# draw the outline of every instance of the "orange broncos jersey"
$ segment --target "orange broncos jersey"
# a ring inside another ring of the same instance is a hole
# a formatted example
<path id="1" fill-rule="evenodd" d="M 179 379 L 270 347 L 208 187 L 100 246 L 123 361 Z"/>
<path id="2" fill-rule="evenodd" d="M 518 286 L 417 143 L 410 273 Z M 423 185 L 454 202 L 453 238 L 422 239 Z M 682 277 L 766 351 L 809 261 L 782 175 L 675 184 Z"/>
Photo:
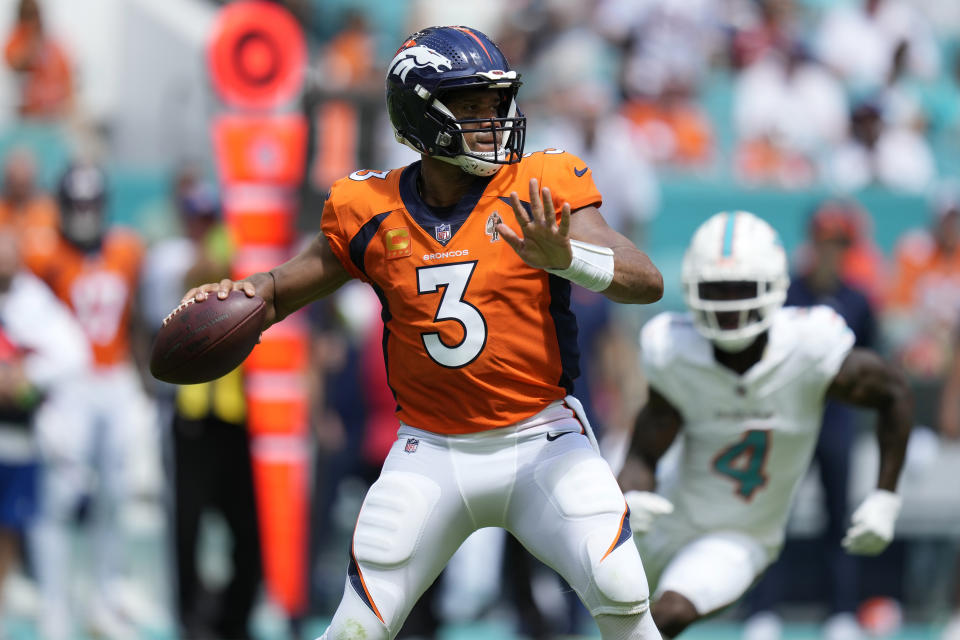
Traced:
<path id="1" fill-rule="evenodd" d="M 504 166 L 492 177 L 479 179 L 458 204 L 438 214 L 427 207 L 419 197 L 416 185 L 420 162 L 392 171 L 359 171 L 334 183 L 323 211 L 322 228 L 335 254 L 352 275 L 369 283 L 376 291 L 383 306 L 384 348 L 388 382 L 396 397 L 398 418 L 412 426 L 438 433 L 461 434 L 503 427 L 529 417 L 572 391 L 573 379 L 579 374 L 576 321 L 569 307 L 571 282 L 525 264 L 495 230 L 495 222 L 501 220 L 520 234 L 508 197 L 515 190 L 528 207 L 529 181 L 533 177 L 550 190 L 557 208 L 567 201 L 574 210 L 602 202 L 586 164 L 573 155 L 550 149 L 525 155 L 520 163 Z"/>
<path id="2" fill-rule="evenodd" d="M 144 249 L 139 237 L 131 231 L 115 229 L 107 233 L 99 252 L 87 255 L 63 240 L 56 253 L 42 269 L 40 275 L 62 301 L 70 307 L 90 340 L 95 366 L 106 367 L 127 361 L 130 356 L 129 332 L 130 314 L 134 300 Z"/>

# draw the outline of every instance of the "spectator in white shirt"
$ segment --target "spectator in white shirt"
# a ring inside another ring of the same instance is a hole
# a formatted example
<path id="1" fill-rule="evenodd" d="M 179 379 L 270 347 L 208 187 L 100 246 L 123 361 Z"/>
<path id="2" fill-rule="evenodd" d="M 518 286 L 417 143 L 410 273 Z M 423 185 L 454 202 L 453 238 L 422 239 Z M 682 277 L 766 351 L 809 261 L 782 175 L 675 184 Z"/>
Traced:
<path id="1" fill-rule="evenodd" d="M 939 51 L 933 30 L 922 14 L 915 8 L 902 0 L 862 0 L 860 6 L 841 3 L 829 9 L 818 29 L 817 51 L 820 58 L 840 75 L 849 86 L 859 89 L 876 89 L 888 83 L 892 73 L 898 48 L 906 45 L 906 69 L 909 74 L 928 79 L 934 78 L 939 70 Z"/>

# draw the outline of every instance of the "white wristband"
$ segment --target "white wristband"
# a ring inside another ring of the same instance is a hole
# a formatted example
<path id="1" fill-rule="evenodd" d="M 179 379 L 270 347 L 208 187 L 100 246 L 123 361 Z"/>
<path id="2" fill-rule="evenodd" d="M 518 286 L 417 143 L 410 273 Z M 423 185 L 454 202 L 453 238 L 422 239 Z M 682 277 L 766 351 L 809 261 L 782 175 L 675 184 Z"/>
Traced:
<path id="1" fill-rule="evenodd" d="M 572 252 L 572 261 L 566 269 L 544 269 L 549 273 L 565 278 L 576 284 L 595 292 L 600 292 L 608 288 L 613 279 L 614 273 L 614 254 L 612 249 L 575 240 L 570 240 Z"/>

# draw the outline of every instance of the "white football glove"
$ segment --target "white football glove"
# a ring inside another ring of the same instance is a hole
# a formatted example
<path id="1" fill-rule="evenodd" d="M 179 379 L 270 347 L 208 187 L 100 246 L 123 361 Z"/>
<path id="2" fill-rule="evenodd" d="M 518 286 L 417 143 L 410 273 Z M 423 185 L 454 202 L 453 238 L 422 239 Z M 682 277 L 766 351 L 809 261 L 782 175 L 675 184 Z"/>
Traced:
<path id="1" fill-rule="evenodd" d="M 876 555 L 883 551 L 893 539 L 895 525 L 902 503 L 901 497 L 895 493 L 886 490 L 876 489 L 868 495 L 852 515 L 851 524 L 842 542 L 842 546 L 848 553 L 858 555 Z"/>
<path id="2" fill-rule="evenodd" d="M 624 495 L 630 511 L 630 526 L 634 535 L 641 535 L 649 531 L 655 519 L 660 516 L 672 512 L 674 508 L 672 503 L 663 497 L 651 491 L 627 491 Z"/>

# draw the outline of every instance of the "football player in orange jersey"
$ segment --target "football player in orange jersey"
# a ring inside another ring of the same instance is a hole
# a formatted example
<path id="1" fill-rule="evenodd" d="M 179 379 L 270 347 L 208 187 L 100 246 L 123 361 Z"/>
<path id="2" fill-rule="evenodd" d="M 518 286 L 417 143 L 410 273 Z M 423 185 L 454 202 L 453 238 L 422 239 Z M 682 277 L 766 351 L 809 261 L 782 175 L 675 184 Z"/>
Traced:
<path id="1" fill-rule="evenodd" d="M 496 45 L 486 35 L 467 27 L 431 27 L 409 36 L 387 67 L 387 107 L 398 141 L 421 153 L 421 161 L 393 171 L 358 171 L 334 184 L 322 212 L 321 231 L 307 248 L 283 265 L 238 282 L 227 280 L 190 289 L 183 300 L 225 296 L 235 289 L 263 297 L 269 307 L 264 329 L 354 277 L 369 283 L 381 300 L 387 377 L 397 403 L 398 437 L 363 504 L 354 533 L 344 596 L 323 638 L 394 639 L 410 609 L 468 535 L 482 527 L 506 528 L 534 555 L 559 572 L 581 597 L 606 640 L 661 638 L 648 613 L 648 588 L 641 561 L 631 539 L 627 506 L 610 469 L 598 453 L 588 423 L 572 393 L 577 374 L 576 321 L 569 308 L 571 282 L 625 303 L 651 303 L 662 296 L 662 276 L 644 253 L 606 224 L 598 209 L 602 199 L 584 162 L 556 148 L 524 154 L 525 119 L 514 101 L 521 81 Z"/>
<path id="2" fill-rule="evenodd" d="M 69 416 L 62 422 L 49 422 L 58 428 L 38 433 L 45 465 L 40 521 L 37 528 L 37 570 L 46 614 L 41 621 L 45 637 L 64 637 L 70 633 L 69 579 L 70 529 L 79 507 L 91 496 L 96 509 L 91 510 L 94 548 L 94 587 L 91 600 L 84 609 L 91 618 L 86 621 L 96 632 L 107 637 L 132 637 L 137 634 L 123 606 L 132 589 L 123 576 L 125 548 L 117 543 L 122 539 L 120 512 L 137 494 L 158 488 L 160 473 L 155 408 L 145 393 L 131 353 L 131 320 L 143 251 L 141 240 L 132 231 L 106 225 L 106 176 L 98 166 L 80 162 L 67 168 L 58 186 L 62 239 L 56 251 L 38 272 L 73 313 L 87 336 L 93 355 L 93 371 L 80 382 L 63 392 L 69 399 Z"/>

